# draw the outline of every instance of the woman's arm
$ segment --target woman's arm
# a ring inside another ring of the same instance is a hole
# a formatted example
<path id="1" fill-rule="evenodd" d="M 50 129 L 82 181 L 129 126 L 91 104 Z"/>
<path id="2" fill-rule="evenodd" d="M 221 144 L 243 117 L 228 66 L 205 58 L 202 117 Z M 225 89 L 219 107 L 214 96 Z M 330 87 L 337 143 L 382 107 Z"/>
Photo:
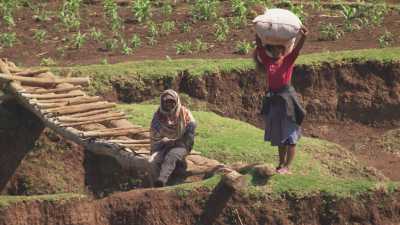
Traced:
<path id="1" fill-rule="evenodd" d="M 301 37 L 299 41 L 295 47 L 293 51 L 293 52 L 297 53 L 301 52 L 300 51 L 303 47 L 308 34 L 308 30 L 303 24 L 299 31 L 301 35 Z"/>

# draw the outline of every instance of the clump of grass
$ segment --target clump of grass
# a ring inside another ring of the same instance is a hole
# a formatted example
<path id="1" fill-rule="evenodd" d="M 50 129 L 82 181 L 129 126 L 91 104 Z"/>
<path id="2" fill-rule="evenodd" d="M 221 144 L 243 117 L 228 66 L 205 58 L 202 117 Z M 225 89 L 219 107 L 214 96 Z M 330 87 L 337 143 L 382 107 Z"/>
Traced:
<path id="1" fill-rule="evenodd" d="M 39 29 L 35 30 L 33 37 L 35 40 L 41 43 L 43 43 L 46 37 L 47 33 L 47 31 L 42 29 Z"/>
<path id="2" fill-rule="evenodd" d="M 44 58 L 40 61 L 40 65 L 43 66 L 56 66 L 57 64 L 55 60 L 50 57 L 46 58 Z"/>
<path id="3" fill-rule="evenodd" d="M 0 45 L 3 47 L 13 47 L 14 45 L 17 41 L 17 37 L 15 32 L 5 32 L 0 34 Z"/>
<path id="4" fill-rule="evenodd" d="M 114 0 L 103 0 L 103 6 L 105 13 L 105 17 L 106 23 L 108 23 L 112 31 L 116 34 L 118 34 L 120 29 L 123 27 L 122 20 L 119 15 L 118 12 L 118 6 Z"/>
<path id="5" fill-rule="evenodd" d="M 197 0 L 193 6 L 191 10 L 192 11 L 191 13 L 193 17 L 194 20 L 210 20 L 216 18 L 217 18 L 218 12 L 219 1 L 215 0 Z"/>
<path id="6" fill-rule="evenodd" d="M 59 15 L 59 18 L 64 26 L 69 30 L 72 29 L 78 29 L 80 26 L 80 15 L 79 10 L 80 12 L 80 6 L 82 2 L 82 0 L 65 0 L 62 9 Z"/>
<path id="7" fill-rule="evenodd" d="M 214 26 L 215 30 L 214 36 L 215 36 L 217 41 L 221 42 L 226 40 L 229 34 L 229 29 L 230 31 L 229 25 L 226 19 L 224 18 L 219 18 L 217 22 Z"/>
<path id="8" fill-rule="evenodd" d="M 391 32 L 387 31 L 385 31 L 385 33 L 378 38 L 379 46 L 381 48 L 385 48 L 391 46 L 394 41 L 394 36 Z"/>
<path id="9" fill-rule="evenodd" d="M 192 51 L 193 47 L 192 42 L 188 41 L 184 41 L 186 42 L 179 42 L 175 44 L 176 54 L 182 54 L 180 55 L 190 54 L 194 51 Z"/>
<path id="10" fill-rule="evenodd" d="M 252 43 L 245 40 L 241 41 L 236 42 L 235 53 L 243 55 L 245 55 L 249 53 L 251 49 L 253 49 L 255 47 Z"/>
<path id="11" fill-rule="evenodd" d="M 331 23 L 326 24 L 328 25 L 322 25 L 320 28 L 320 35 L 319 40 L 326 41 L 332 41 L 340 39 L 342 37 L 343 33 L 337 26 Z"/>
<path id="12" fill-rule="evenodd" d="M 150 0 L 134 0 L 136 1 L 132 1 L 132 5 L 131 10 L 134 16 L 139 23 L 144 22 L 150 18 L 151 16 L 151 4 Z"/>

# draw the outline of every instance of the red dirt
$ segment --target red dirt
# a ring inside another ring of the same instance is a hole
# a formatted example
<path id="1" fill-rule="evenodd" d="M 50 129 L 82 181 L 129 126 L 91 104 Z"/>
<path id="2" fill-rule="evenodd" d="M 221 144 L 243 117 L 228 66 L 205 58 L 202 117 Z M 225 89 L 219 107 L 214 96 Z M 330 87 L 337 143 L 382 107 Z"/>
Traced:
<path id="1" fill-rule="evenodd" d="M 148 45 L 146 40 L 147 32 L 146 27 L 132 20 L 132 15 L 128 6 L 120 7 L 119 14 L 125 20 L 124 24 L 125 28 L 123 35 L 126 39 L 130 39 L 133 34 L 139 35 L 146 44 L 138 49 L 133 55 L 123 55 L 120 49 L 114 52 L 101 50 L 105 46 L 90 39 L 84 45 L 81 49 L 67 48 L 63 57 L 57 48 L 67 45 L 72 35 L 77 33 L 63 30 L 56 15 L 50 16 L 52 21 L 38 22 L 33 19 L 34 14 L 33 10 L 27 7 L 23 7 L 16 12 L 16 25 L 12 30 L 16 32 L 19 42 L 11 48 L 5 48 L 0 51 L 0 55 L 25 66 L 38 65 L 43 58 L 51 58 L 56 61 L 58 65 L 85 64 L 100 63 L 104 58 L 110 63 L 132 60 L 155 59 L 165 59 L 167 55 L 172 58 L 223 58 L 250 57 L 250 55 L 239 55 L 234 53 L 236 42 L 240 40 L 254 41 L 254 32 L 249 17 L 249 23 L 245 28 L 239 29 L 232 28 L 227 41 L 216 43 L 214 35 L 215 31 L 213 27 L 215 22 L 198 22 L 194 24 L 190 21 L 189 5 L 185 3 L 178 3 L 175 7 L 175 14 L 168 18 L 162 17 L 159 10 L 153 11 L 153 19 L 158 25 L 167 20 L 174 20 L 178 26 L 185 22 L 190 22 L 194 31 L 187 33 L 177 31 L 157 38 L 158 42 L 155 46 Z M 305 23 L 310 29 L 310 36 L 304 48 L 304 53 L 372 48 L 378 48 L 378 37 L 388 30 L 396 37 L 400 36 L 400 14 L 394 11 L 390 12 L 385 18 L 384 24 L 376 27 L 370 27 L 346 34 L 337 41 L 319 41 L 319 30 L 321 25 L 331 22 L 337 25 L 343 24 L 343 19 L 339 17 L 326 17 L 327 13 L 316 12 L 306 7 L 308 15 Z M 112 37 L 110 30 L 105 22 L 101 3 L 97 1 L 93 4 L 83 4 L 81 10 L 81 33 L 89 33 L 91 28 L 95 27 L 102 31 L 108 38 Z M 189 55 L 176 55 L 175 44 L 179 42 L 192 41 L 201 37 L 204 41 L 214 45 L 208 52 L 196 53 Z M 43 29 L 47 31 L 48 40 L 44 43 L 39 43 L 32 38 L 36 29 Z M 58 12 L 61 7 L 61 1 L 49 1 L 45 8 L 49 11 Z M 223 17 L 231 17 L 233 13 L 229 12 L 229 2 L 222 2 L 223 10 L 219 10 Z M 400 46 L 400 38 L 395 38 L 392 46 Z M 10 31 L 6 26 L 1 26 L 0 32 Z M 255 11 L 262 12 L 262 9 L 255 7 Z M 68 41 L 63 41 L 64 37 Z"/>
<path id="2" fill-rule="evenodd" d="M 161 190 L 147 189 L 145 190 L 137 190 L 116 194 L 100 200 L 67 200 L 59 202 L 50 202 L 28 201 L 15 204 L 6 208 L 0 208 L 0 225 L 39 225 L 44 224 L 79 225 L 185 225 L 202 224 L 201 218 L 212 214 L 207 214 L 207 208 L 214 197 L 210 191 L 202 189 L 193 190 L 184 194 Z M 225 202 L 220 202 L 225 208 L 215 215 L 210 224 L 223 225 L 245 225 L 314 224 L 353 224 L 378 225 L 383 224 L 392 225 L 400 223 L 400 206 L 399 202 L 400 195 L 399 191 L 389 194 L 377 191 L 373 194 L 352 198 L 338 198 L 322 194 L 299 199 L 288 196 L 283 196 L 279 200 L 251 198 L 236 194 L 231 195 Z"/>

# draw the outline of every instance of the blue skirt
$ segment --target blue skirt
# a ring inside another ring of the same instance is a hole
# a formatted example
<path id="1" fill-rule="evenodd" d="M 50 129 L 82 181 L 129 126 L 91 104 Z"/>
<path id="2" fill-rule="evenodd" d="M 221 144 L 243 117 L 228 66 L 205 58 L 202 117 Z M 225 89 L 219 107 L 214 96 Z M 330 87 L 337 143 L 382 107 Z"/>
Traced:
<path id="1" fill-rule="evenodd" d="M 301 131 L 300 126 L 293 121 L 288 117 L 286 115 L 284 102 L 280 102 L 277 104 L 271 104 L 269 110 L 268 114 L 265 115 L 265 131 L 264 140 L 271 142 L 271 146 L 280 146 L 293 145 L 297 143 L 301 136 Z"/>

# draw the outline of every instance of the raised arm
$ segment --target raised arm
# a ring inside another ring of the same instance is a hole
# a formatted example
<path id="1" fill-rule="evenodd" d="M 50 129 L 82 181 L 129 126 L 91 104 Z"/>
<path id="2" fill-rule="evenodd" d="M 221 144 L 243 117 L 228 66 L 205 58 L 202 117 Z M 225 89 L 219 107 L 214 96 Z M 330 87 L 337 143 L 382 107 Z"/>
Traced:
<path id="1" fill-rule="evenodd" d="M 299 41 L 293 50 L 293 52 L 298 54 L 303 47 L 308 34 L 308 29 L 303 25 L 300 29 L 299 31 L 301 35 L 301 37 Z"/>

